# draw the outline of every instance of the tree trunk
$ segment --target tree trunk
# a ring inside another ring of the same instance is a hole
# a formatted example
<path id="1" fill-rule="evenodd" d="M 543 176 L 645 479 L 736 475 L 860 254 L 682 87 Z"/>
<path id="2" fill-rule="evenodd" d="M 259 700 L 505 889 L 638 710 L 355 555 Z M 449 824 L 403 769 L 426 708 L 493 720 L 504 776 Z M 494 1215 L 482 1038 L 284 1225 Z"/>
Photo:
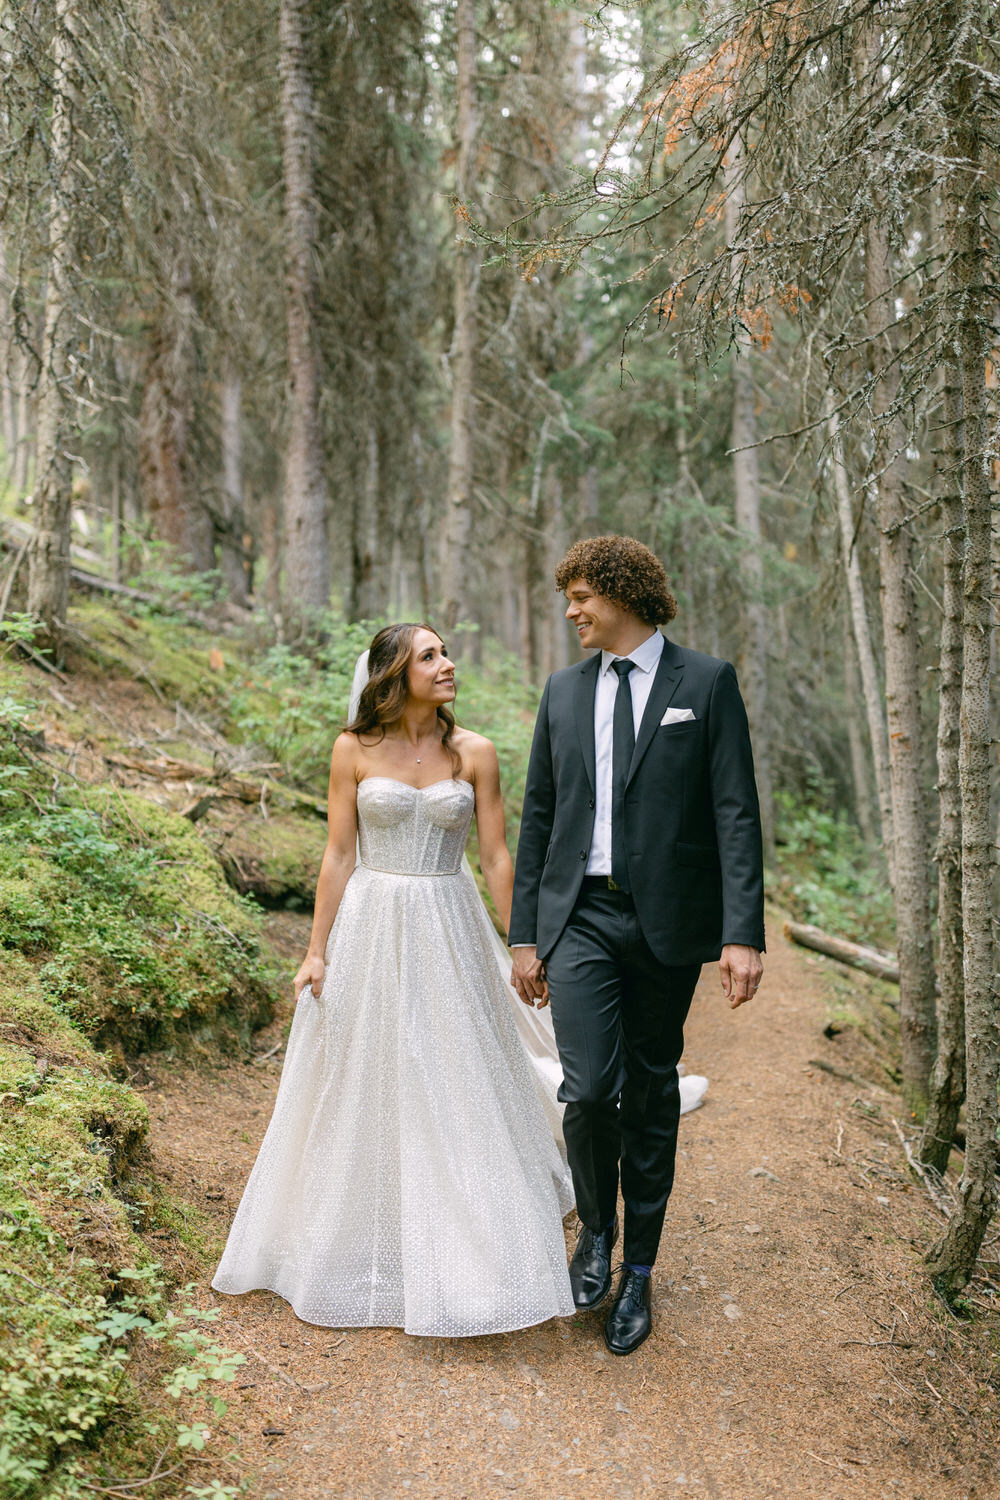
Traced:
<path id="1" fill-rule="evenodd" d="M 451 440 L 444 515 L 441 586 L 443 625 L 448 632 L 469 611 L 466 578 L 468 574 L 474 456 L 474 413 L 478 323 L 477 308 L 480 258 L 477 247 L 465 237 L 457 246 L 454 292 L 454 331 L 449 363 L 451 372 Z M 457 167 L 455 193 L 460 207 L 469 201 L 475 185 L 477 133 L 475 0 L 457 0 Z"/>
<path id="2" fill-rule="evenodd" d="M 248 596 L 248 579 L 244 542 L 246 528 L 243 483 L 242 380 L 227 361 L 223 369 L 220 388 L 220 424 L 222 515 L 219 530 L 219 563 L 227 595 L 231 602 L 241 607 L 246 607 Z"/>
<path id="3" fill-rule="evenodd" d="M 369 620 L 385 615 L 388 604 L 386 580 L 392 551 L 383 524 L 385 508 L 382 497 L 383 476 L 377 422 L 375 415 L 370 415 L 367 422 L 364 474 L 356 486 L 357 501 L 352 518 L 352 567 L 349 612 L 351 619 Z"/>
<path id="4" fill-rule="evenodd" d="M 12 305 L 4 290 L 7 284 L 7 270 L 3 236 L 0 232 L 0 424 L 5 452 L 7 474 L 12 475 L 18 440 L 17 419 L 13 372 L 14 368 L 15 331 Z"/>
<path id="5" fill-rule="evenodd" d="M 873 380 L 871 403 L 874 433 L 873 475 L 877 486 L 880 580 L 894 841 L 892 865 L 900 972 L 900 1025 L 903 1098 L 914 1118 L 922 1119 L 926 1110 L 936 1049 L 936 1020 L 926 802 L 924 793 L 917 619 L 913 586 L 913 543 L 905 494 L 906 432 L 895 407 L 899 384 L 894 345 L 895 314 L 888 235 L 880 219 L 873 217 L 866 222 L 864 247 L 868 361 Z M 873 37 L 869 26 L 860 48 L 859 77 L 868 80 L 873 65 Z"/>
<path id="6" fill-rule="evenodd" d="M 893 881 L 892 855 L 894 844 L 888 745 L 882 696 L 871 635 L 860 564 L 855 543 L 855 527 L 848 472 L 845 460 L 842 437 L 832 392 L 828 389 L 825 396 L 827 428 L 831 449 L 836 504 L 843 562 L 853 636 L 862 683 L 862 694 L 876 784 L 883 846 L 889 867 L 890 885 Z"/>
<path id="7" fill-rule="evenodd" d="M 731 446 L 733 450 L 734 520 L 741 539 L 740 573 L 742 582 L 741 626 L 738 671 L 753 740 L 755 771 L 760 800 L 765 856 L 774 857 L 774 808 L 767 696 L 767 658 L 768 624 L 763 594 L 763 538 L 760 513 L 760 489 L 755 402 L 752 373 L 752 339 L 739 323 L 733 357 Z M 726 195 L 725 224 L 732 265 L 732 280 L 738 297 L 742 279 L 744 255 L 735 249 L 740 233 L 745 194 L 742 140 L 737 134 L 724 163 Z"/>
<path id="8" fill-rule="evenodd" d="M 566 601 L 554 588 L 554 572 L 567 549 L 563 486 L 562 476 L 554 471 L 552 479 L 552 504 L 547 532 L 548 544 L 548 558 L 545 576 L 542 582 L 543 594 L 549 599 L 550 641 L 545 675 L 571 664 L 571 642 L 565 614 Z"/>
<path id="9" fill-rule="evenodd" d="M 920 1160 L 943 1173 L 947 1166 L 965 1092 L 965 1006 L 963 969 L 962 890 L 962 828 L 959 753 L 962 698 L 963 618 L 963 559 L 961 375 L 953 323 L 952 296 L 946 298 L 942 334 L 941 438 L 935 457 L 942 532 L 942 618 L 940 648 L 937 750 L 939 825 L 936 855 L 938 867 L 938 968 L 940 992 L 938 1011 L 938 1048 L 932 1079 L 931 1095 L 919 1151 Z M 945 291 L 961 294 L 955 275 L 959 263 L 952 258 L 953 237 L 961 217 L 962 201 L 954 201 L 953 184 L 942 194 L 946 206 L 942 230 L 946 243 L 944 253 L 951 262 L 942 278 Z"/>
<path id="10" fill-rule="evenodd" d="M 539 605 L 544 559 L 544 534 L 542 510 L 542 488 L 544 473 L 545 450 L 551 418 L 545 416 L 542 421 L 537 445 L 526 519 L 529 530 L 524 540 L 522 559 L 521 594 L 521 659 L 530 678 L 539 676 L 545 636 Z"/>
<path id="11" fill-rule="evenodd" d="M 21 500 L 28 491 L 29 477 L 32 468 L 33 442 L 31 423 L 32 408 L 28 374 L 28 362 L 24 352 L 20 350 L 16 366 L 18 372 L 16 422 L 18 440 L 12 469 L 12 486 L 16 497 Z"/>
<path id="12" fill-rule="evenodd" d="M 172 266 L 170 297 L 161 304 L 153 332 L 139 416 L 138 449 L 139 480 L 144 508 L 156 536 L 174 550 L 179 561 L 199 572 L 208 572 L 215 567 L 214 532 L 211 515 L 201 499 L 193 473 L 189 445 L 193 411 L 192 394 L 195 363 L 193 328 L 195 314 L 190 258 L 181 250 Z"/>
<path id="13" fill-rule="evenodd" d="M 860 717 L 855 708 L 863 699 L 858 667 L 856 649 L 851 626 L 849 611 L 843 611 L 842 618 L 844 685 L 846 719 L 857 822 L 865 842 L 872 850 L 879 841 L 872 815 L 872 801 L 870 781 L 870 747 L 862 733 Z"/>
<path id="14" fill-rule="evenodd" d="M 72 341 L 73 223 L 72 211 L 74 128 L 75 17 L 72 0 L 56 0 L 53 51 L 52 109 L 49 143 L 52 190 L 49 224 L 49 252 L 41 362 L 37 400 L 36 470 L 32 519 L 34 528 L 28 554 L 29 569 L 27 612 L 37 617 L 41 625 L 40 640 L 61 656 L 69 593 L 71 505 L 71 466 L 67 450 L 75 420 L 70 349 Z"/>
<path id="15" fill-rule="evenodd" d="M 952 130 L 947 159 L 954 163 L 953 272 L 956 295 L 955 321 L 962 381 L 962 478 L 966 539 L 963 573 L 963 652 L 959 760 L 962 831 L 963 930 L 967 1089 L 965 1158 L 958 1207 L 943 1237 L 927 1257 L 938 1287 L 948 1297 L 966 1286 L 997 1203 L 998 1084 L 1000 1080 L 1000 1018 L 997 1008 L 995 918 L 991 900 L 994 856 L 990 801 L 991 756 L 990 669 L 993 638 L 990 469 L 986 458 L 987 406 L 985 370 L 992 340 L 984 312 L 983 184 L 979 124 L 983 117 L 978 78 L 961 59 L 951 97 Z M 962 7 L 954 6 L 951 19 L 957 25 Z"/>
<path id="16" fill-rule="evenodd" d="M 289 406 L 284 495 L 285 597 L 290 615 L 302 615 L 328 607 L 330 576 L 326 486 L 319 407 L 320 369 L 315 321 L 317 226 L 314 186 L 314 106 L 307 50 L 307 0 L 280 0 L 279 28 L 284 190 L 284 226 Z"/>

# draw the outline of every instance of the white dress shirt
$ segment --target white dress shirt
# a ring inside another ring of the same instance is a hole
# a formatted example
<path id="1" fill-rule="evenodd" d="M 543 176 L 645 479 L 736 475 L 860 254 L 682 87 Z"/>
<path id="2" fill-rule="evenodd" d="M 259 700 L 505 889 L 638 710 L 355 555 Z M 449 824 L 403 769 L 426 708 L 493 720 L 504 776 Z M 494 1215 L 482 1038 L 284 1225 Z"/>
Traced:
<path id="1" fill-rule="evenodd" d="M 619 658 L 609 651 L 602 651 L 594 707 L 595 760 L 596 770 L 594 831 L 586 868 L 586 875 L 610 875 L 612 866 L 612 768 L 614 708 L 619 679 L 611 664 Z M 627 656 L 636 666 L 628 676 L 632 701 L 634 732 L 637 736 L 664 645 L 664 638 L 659 631 L 655 632 Z"/>

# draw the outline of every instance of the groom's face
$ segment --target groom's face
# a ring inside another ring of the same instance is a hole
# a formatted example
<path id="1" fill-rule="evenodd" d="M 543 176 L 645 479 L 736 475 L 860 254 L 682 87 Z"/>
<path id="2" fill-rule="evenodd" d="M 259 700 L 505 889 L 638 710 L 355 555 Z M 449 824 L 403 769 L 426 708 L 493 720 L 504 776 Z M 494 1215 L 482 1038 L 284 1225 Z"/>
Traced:
<path id="1" fill-rule="evenodd" d="M 567 602 L 566 617 L 577 632 L 582 647 L 595 649 L 614 649 L 614 645 L 630 618 L 627 612 L 608 597 L 595 593 L 583 578 L 571 580 L 565 591 Z"/>

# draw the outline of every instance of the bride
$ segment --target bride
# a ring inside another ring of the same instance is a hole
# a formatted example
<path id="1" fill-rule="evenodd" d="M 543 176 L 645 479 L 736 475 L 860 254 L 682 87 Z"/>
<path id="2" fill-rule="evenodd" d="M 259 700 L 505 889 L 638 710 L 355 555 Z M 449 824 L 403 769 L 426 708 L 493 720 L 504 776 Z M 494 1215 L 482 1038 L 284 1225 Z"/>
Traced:
<path id="1" fill-rule="evenodd" d="M 539 1058 L 534 1075 L 518 1031 L 514 1000 L 494 951 L 495 934 L 462 854 L 472 819 L 476 816 L 482 872 L 501 921 L 509 918 L 513 873 L 506 843 L 497 754 L 491 742 L 454 722 L 455 670 L 438 635 L 427 626 L 397 623 L 374 636 L 357 711 L 333 747 L 329 795 L 329 837 L 319 877 L 310 949 L 294 981 L 297 1003 L 274 1113 L 235 1218 L 213 1288 L 231 1294 L 265 1287 L 282 1295 L 304 1321 L 327 1326 L 396 1326 L 412 1334 L 450 1336 L 504 1332 L 573 1313 L 561 1219 L 573 1204 L 570 1180 L 540 1096 L 547 1096 L 557 1124 L 555 1049 L 540 1027 L 528 1028 L 525 1039 Z"/>

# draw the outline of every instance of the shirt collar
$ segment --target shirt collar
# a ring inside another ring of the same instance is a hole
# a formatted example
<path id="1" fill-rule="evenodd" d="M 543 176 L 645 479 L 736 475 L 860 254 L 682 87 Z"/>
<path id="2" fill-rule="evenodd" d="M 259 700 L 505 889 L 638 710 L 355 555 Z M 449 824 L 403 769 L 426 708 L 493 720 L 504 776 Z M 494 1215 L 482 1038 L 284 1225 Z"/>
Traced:
<path id="1" fill-rule="evenodd" d="M 628 659 L 632 661 L 638 669 L 644 672 L 652 672 L 657 665 L 663 649 L 664 639 L 660 631 L 654 630 L 653 634 L 632 652 L 628 654 Z M 611 664 L 618 659 L 617 654 L 602 650 L 601 670 L 604 674 L 611 670 Z"/>

